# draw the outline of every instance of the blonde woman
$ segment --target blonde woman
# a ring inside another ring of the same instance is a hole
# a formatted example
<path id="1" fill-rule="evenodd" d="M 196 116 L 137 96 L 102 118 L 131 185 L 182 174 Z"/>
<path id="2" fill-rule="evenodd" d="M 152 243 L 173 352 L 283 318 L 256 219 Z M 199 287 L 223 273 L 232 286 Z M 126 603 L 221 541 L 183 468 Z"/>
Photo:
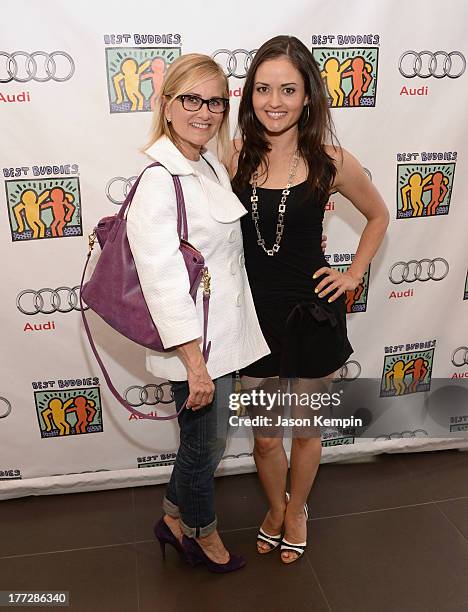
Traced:
<path id="1" fill-rule="evenodd" d="M 216 137 L 219 157 L 224 156 L 229 140 L 228 112 L 229 106 L 228 82 L 222 70 L 208 55 L 188 54 L 179 58 L 170 65 L 155 108 L 151 142 L 145 151 L 150 158 L 163 164 L 145 171 L 128 213 L 127 224 L 128 238 L 144 295 L 165 347 L 175 349 L 168 353 L 147 352 L 147 369 L 156 376 L 171 381 L 176 406 L 179 410 L 188 395 L 187 408 L 179 415 L 180 445 L 163 503 L 164 515 L 154 528 L 164 556 L 166 543 L 193 562 L 202 562 L 212 571 L 221 573 L 236 570 L 246 565 L 242 557 L 231 554 L 226 550 L 216 529 L 217 521 L 214 506 L 214 473 L 225 448 L 229 412 L 228 403 L 233 371 L 240 369 L 268 354 L 269 350 L 259 327 L 245 270 L 240 219 L 247 212 L 232 192 L 227 171 L 217 158 L 206 149 L 207 142 Z M 186 206 L 189 242 L 202 253 L 211 276 L 211 290 L 208 329 L 211 350 L 206 365 L 201 352 L 203 313 L 201 288 L 195 305 L 189 294 L 189 279 L 179 247 L 176 198 L 171 173 L 180 177 Z"/>

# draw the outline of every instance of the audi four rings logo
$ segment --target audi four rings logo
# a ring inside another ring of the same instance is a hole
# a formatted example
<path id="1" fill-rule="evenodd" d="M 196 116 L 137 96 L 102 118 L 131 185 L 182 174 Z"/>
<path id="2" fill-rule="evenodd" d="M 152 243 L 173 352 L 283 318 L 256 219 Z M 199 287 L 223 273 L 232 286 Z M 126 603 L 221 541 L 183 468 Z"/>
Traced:
<path id="1" fill-rule="evenodd" d="M 400 284 L 404 282 L 413 282 L 417 280 L 422 281 L 433 280 L 438 281 L 442 280 L 447 276 L 449 269 L 449 264 L 444 258 L 436 258 L 432 260 L 426 258 L 421 260 L 411 260 L 407 262 L 396 262 L 391 268 L 389 274 L 390 281 L 395 284 Z"/>
<path id="2" fill-rule="evenodd" d="M 343 365 L 340 370 L 338 376 L 335 380 L 338 382 L 343 381 L 351 381 L 357 379 L 360 375 L 362 370 L 361 366 L 358 362 L 354 360 L 350 360 Z"/>
<path id="3" fill-rule="evenodd" d="M 51 80 L 62 82 L 70 79 L 73 75 L 75 71 L 75 65 L 71 56 L 67 53 L 63 51 L 55 51 L 51 53 L 40 51 L 29 53 L 22 51 L 17 51 L 11 54 L 0 50 L 0 83 L 8 83 L 12 81 L 23 83 L 30 81 L 45 82 Z"/>
<path id="4" fill-rule="evenodd" d="M 0 397 L 0 418 L 4 418 L 8 416 L 11 412 L 12 408 L 11 403 L 6 398 L 2 397 Z"/>
<path id="5" fill-rule="evenodd" d="M 426 50 L 419 52 L 410 50 L 403 53 L 399 60 L 399 71 L 401 75 L 407 78 L 413 78 L 417 76 L 421 78 L 430 78 L 428 77 L 441 78 L 445 77 L 454 78 L 458 78 L 464 74 L 466 67 L 466 60 L 463 54 L 458 51 L 453 51 L 449 53 L 442 51 L 431 52 Z"/>
<path id="6" fill-rule="evenodd" d="M 117 205 L 123 204 L 131 189 L 133 184 L 137 177 L 133 176 L 128 179 L 124 177 L 114 177 L 107 183 L 106 188 L 106 195 L 109 200 L 113 203 Z"/>
<path id="7" fill-rule="evenodd" d="M 225 49 L 220 49 L 215 51 L 211 57 L 222 66 L 224 72 L 227 77 L 233 76 L 233 77 L 241 79 L 246 77 L 249 68 L 257 49 L 249 51 L 245 49 L 236 49 L 232 51 Z"/>
<path id="8" fill-rule="evenodd" d="M 457 367 L 461 367 L 468 364 L 468 347 L 465 346 L 456 348 L 452 355 L 452 361 L 453 365 Z"/>
<path id="9" fill-rule="evenodd" d="M 16 303 L 19 311 L 26 315 L 34 315 L 39 313 L 46 314 L 51 314 L 55 312 L 67 313 L 73 310 L 81 310 L 79 304 L 79 292 L 80 286 L 76 286 L 72 288 L 66 287 L 60 287 L 56 289 L 47 288 L 43 288 L 37 291 L 30 289 L 22 290 L 17 297 Z M 85 305 L 84 310 L 89 309 Z"/>
<path id="10" fill-rule="evenodd" d="M 171 404 L 174 400 L 170 383 L 166 382 L 159 385 L 157 384 L 150 384 L 143 386 L 134 385 L 127 388 L 124 392 L 124 397 L 129 404 L 134 407 L 139 407 L 143 405 L 153 406 L 159 403 L 164 404 Z M 164 399 L 165 394 L 164 387 L 168 387 L 169 399 Z"/>
<path id="11" fill-rule="evenodd" d="M 421 429 L 417 429 L 412 431 L 411 430 L 407 430 L 400 432 L 393 432 L 395 433 L 381 435 L 374 438 L 374 441 L 381 440 L 390 440 L 395 439 L 410 438 L 423 437 L 428 436 L 428 431 Z"/>

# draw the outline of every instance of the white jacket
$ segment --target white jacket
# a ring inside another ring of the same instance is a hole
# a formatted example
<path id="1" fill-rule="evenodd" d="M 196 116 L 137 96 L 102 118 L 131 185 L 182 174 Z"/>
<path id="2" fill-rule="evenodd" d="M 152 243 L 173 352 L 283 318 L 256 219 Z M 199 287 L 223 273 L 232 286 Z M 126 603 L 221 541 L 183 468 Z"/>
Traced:
<path id="1" fill-rule="evenodd" d="M 143 175 L 127 214 L 127 234 L 144 296 L 166 349 L 199 338 L 202 347 L 203 321 L 202 285 L 199 287 L 196 306 L 190 296 L 188 276 L 179 247 L 175 190 L 170 172 L 180 177 L 186 206 L 189 242 L 202 253 L 211 276 L 211 292 L 208 325 L 208 338 L 212 343 L 207 368 L 212 379 L 242 368 L 266 355 L 270 352 L 259 326 L 245 269 L 241 229 L 239 219 L 247 212 L 231 189 L 229 177 L 223 165 L 208 151 L 203 154 L 214 168 L 220 183 L 211 180 L 196 171 L 169 138 L 163 136 L 145 152 L 166 167 L 149 168 Z M 163 353 L 147 350 L 146 367 L 154 376 L 171 380 L 187 380 L 186 368 L 177 351 Z"/>

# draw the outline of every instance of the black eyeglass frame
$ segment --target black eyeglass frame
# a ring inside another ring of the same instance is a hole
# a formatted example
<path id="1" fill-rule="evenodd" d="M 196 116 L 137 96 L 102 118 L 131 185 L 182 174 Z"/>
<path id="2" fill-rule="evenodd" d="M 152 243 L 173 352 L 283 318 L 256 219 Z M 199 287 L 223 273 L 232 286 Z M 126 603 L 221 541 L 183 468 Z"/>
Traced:
<path id="1" fill-rule="evenodd" d="M 215 97 L 208 99 L 204 99 L 197 95 L 191 94 L 183 94 L 176 97 L 181 101 L 183 108 L 189 112 L 197 112 L 206 104 L 209 111 L 215 114 L 222 114 L 228 110 L 230 101 L 228 98 L 219 97 Z M 196 109 L 187 109 L 184 103 L 186 98 L 195 98 L 201 102 L 199 107 Z M 210 107 L 210 103 L 212 100 L 223 101 L 225 105 L 224 109 L 220 111 L 212 110 Z"/>

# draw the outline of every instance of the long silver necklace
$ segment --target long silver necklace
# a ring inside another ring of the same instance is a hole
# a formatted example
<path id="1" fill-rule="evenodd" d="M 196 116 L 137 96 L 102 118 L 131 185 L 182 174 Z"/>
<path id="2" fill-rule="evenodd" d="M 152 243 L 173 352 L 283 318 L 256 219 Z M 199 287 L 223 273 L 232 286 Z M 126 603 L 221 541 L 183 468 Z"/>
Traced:
<path id="1" fill-rule="evenodd" d="M 286 188 L 282 190 L 282 195 L 278 210 L 278 218 L 276 228 L 276 235 L 275 242 L 270 250 L 265 247 L 265 242 L 260 233 L 258 222 L 259 218 L 258 207 L 257 182 L 259 173 L 255 171 L 252 178 L 252 195 L 251 197 L 252 211 L 251 215 L 254 223 L 258 239 L 257 244 L 263 248 L 267 255 L 272 256 L 279 251 L 281 241 L 284 229 L 284 216 L 286 212 L 286 201 L 289 194 L 292 183 L 295 176 L 299 159 L 299 151 L 296 150 L 293 156 Z"/>

